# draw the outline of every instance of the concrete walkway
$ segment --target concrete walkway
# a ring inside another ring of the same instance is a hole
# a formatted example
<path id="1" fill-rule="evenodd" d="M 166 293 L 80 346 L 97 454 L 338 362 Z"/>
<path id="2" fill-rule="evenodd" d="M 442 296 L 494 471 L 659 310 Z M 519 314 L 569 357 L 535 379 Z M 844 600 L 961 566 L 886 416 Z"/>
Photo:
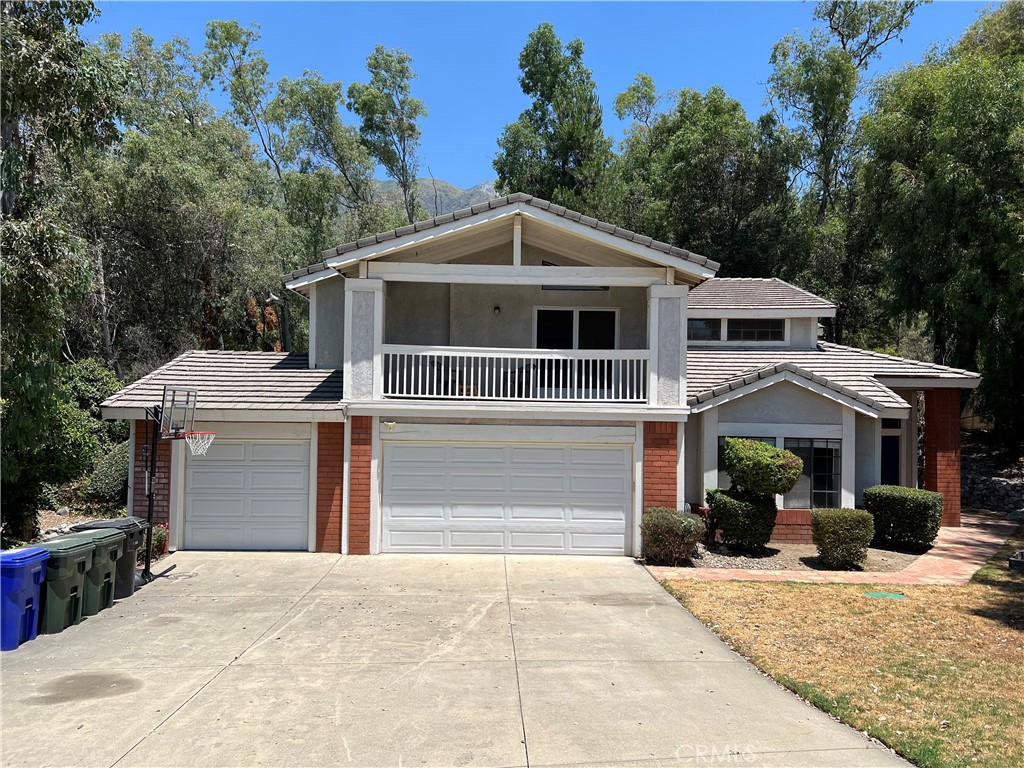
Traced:
<path id="1" fill-rule="evenodd" d="M 957 528 L 941 528 L 934 547 L 901 571 L 893 572 L 786 570 L 647 567 L 656 580 L 688 580 L 723 581 L 732 580 L 771 581 L 790 581 L 818 583 L 924 585 L 958 585 L 968 583 L 975 572 L 996 553 L 1019 526 L 1019 522 L 976 512 L 963 512 L 962 526 Z"/>
<path id="2" fill-rule="evenodd" d="M 896 756 L 801 701 L 751 668 L 690 616 L 636 564 L 627 558 L 460 556 L 386 556 L 355 558 L 310 554 L 177 553 L 156 567 L 169 573 L 131 598 L 58 635 L 40 638 L 2 656 L 2 765 L 12 766 L 218 766 L 471 766 L 640 765 L 905 766 Z"/>

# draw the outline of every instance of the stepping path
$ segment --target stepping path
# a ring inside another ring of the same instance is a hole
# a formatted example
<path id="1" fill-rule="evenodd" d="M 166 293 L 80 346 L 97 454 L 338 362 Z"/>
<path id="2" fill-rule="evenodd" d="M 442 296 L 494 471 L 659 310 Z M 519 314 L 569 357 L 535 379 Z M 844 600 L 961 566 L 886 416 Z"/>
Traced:
<path id="1" fill-rule="evenodd" d="M 683 580 L 716 581 L 741 580 L 776 582 L 791 581 L 814 583 L 932 585 L 960 585 L 968 583 L 975 572 L 993 556 L 1018 527 L 1019 522 L 973 511 L 965 511 L 962 515 L 962 526 L 941 528 L 934 546 L 901 571 L 892 572 L 734 569 L 708 568 L 685 568 L 646 566 L 656 580 Z"/>

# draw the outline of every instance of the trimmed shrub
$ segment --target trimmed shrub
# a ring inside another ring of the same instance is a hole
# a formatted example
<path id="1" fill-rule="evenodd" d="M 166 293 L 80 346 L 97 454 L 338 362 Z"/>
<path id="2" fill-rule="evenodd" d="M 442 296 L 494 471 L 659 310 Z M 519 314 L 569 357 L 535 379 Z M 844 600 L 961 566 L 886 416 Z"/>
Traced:
<path id="1" fill-rule="evenodd" d="M 878 485 L 864 490 L 864 506 L 874 519 L 875 540 L 880 543 L 891 546 L 914 549 L 923 549 L 932 545 L 939 531 L 943 508 L 943 495 L 935 492 L 898 486 Z"/>
<path id="2" fill-rule="evenodd" d="M 867 555 L 867 549 L 874 535 L 874 519 L 868 511 L 857 509 L 826 509 L 813 509 L 811 521 L 813 539 L 823 564 L 829 569 L 850 569 L 863 563 Z"/>
<path id="3" fill-rule="evenodd" d="M 792 490 L 801 475 L 803 464 L 802 460 L 793 453 L 766 443 L 738 438 L 726 438 L 725 442 L 724 457 L 726 469 L 732 479 L 734 485 L 750 493 L 769 495 L 784 494 Z"/>
<path id="4" fill-rule="evenodd" d="M 644 559 L 653 564 L 674 566 L 689 560 L 697 544 L 705 534 L 706 528 L 704 521 L 697 515 L 666 507 L 654 507 L 647 510 L 642 517 L 641 526 Z"/>
<path id="5" fill-rule="evenodd" d="M 773 497 L 730 490 L 712 489 L 707 492 L 707 502 L 711 511 L 710 515 L 713 525 L 721 531 L 723 542 L 728 545 L 746 551 L 754 552 L 763 550 L 770 540 L 775 525 L 777 510 Z"/>
<path id="6" fill-rule="evenodd" d="M 113 447 L 98 463 L 90 477 L 86 489 L 86 494 L 88 498 L 99 501 L 127 503 L 129 460 L 129 442 L 124 442 Z"/>

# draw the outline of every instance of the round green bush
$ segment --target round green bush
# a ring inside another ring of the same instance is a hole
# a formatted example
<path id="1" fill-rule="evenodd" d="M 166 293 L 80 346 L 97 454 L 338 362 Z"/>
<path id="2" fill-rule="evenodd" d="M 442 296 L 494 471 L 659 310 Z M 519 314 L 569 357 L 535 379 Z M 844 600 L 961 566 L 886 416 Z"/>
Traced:
<path id="1" fill-rule="evenodd" d="M 766 443 L 739 438 L 725 438 L 724 458 L 726 469 L 735 486 L 753 494 L 778 495 L 787 493 L 794 487 L 800 476 L 803 468 L 803 461 L 793 453 Z"/>
<path id="2" fill-rule="evenodd" d="M 943 508 L 943 497 L 941 493 L 898 486 L 878 485 L 864 490 L 864 507 L 874 518 L 875 540 L 882 544 L 901 548 L 922 549 L 932 546 L 939 531 Z"/>
<path id="3" fill-rule="evenodd" d="M 755 552 L 763 550 L 770 540 L 775 525 L 777 510 L 773 497 L 734 490 L 710 489 L 706 498 L 711 511 L 711 521 L 721 533 L 723 542 L 728 545 L 746 551 Z"/>
<path id="4" fill-rule="evenodd" d="M 115 446 L 100 460 L 89 479 L 86 489 L 86 495 L 91 499 L 99 501 L 127 503 L 129 463 L 129 442 L 124 442 Z"/>
<path id="5" fill-rule="evenodd" d="M 868 547 L 874 535 L 874 519 L 868 511 L 856 509 L 824 509 L 814 509 L 811 514 L 812 536 L 822 562 L 827 568 L 839 570 L 851 569 L 862 564 L 866 559 Z"/>
<path id="6" fill-rule="evenodd" d="M 644 559 L 653 564 L 674 566 L 689 560 L 697 544 L 705 534 L 706 528 L 704 521 L 697 515 L 665 507 L 655 507 L 647 510 L 641 521 L 642 547 Z"/>

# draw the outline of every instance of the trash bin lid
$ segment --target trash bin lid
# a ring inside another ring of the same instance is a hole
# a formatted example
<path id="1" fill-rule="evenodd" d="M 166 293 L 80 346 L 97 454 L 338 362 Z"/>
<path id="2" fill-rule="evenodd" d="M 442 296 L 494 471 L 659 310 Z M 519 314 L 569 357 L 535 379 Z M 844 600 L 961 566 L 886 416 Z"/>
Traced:
<path id="1" fill-rule="evenodd" d="M 127 534 L 146 529 L 149 525 L 144 519 L 132 516 L 106 520 L 99 520 L 89 521 L 72 526 L 70 530 L 74 532 L 78 532 L 90 530 L 109 529 L 113 529 L 123 531 Z"/>
<path id="2" fill-rule="evenodd" d="M 26 566 L 38 562 L 46 560 L 51 554 L 48 550 L 38 547 L 32 546 L 9 550 L 0 551 L 0 567 L 7 568 L 13 568 Z"/>
<path id="3" fill-rule="evenodd" d="M 70 556 L 95 550 L 95 544 L 93 540 L 76 535 L 68 535 L 36 543 L 35 545 L 48 551 L 51 559 L 61 557 Z"/>
<path id="4" fill-rule="evenodd" d="M 72 533 L 67 538 L 73 539 L 78 538 L 88 540 L 92 542 L 97 546 L 120 542 L 125 539 L 125 532 L 113 529 L 96 529 L 94 530 L 88 530 Z"/>

